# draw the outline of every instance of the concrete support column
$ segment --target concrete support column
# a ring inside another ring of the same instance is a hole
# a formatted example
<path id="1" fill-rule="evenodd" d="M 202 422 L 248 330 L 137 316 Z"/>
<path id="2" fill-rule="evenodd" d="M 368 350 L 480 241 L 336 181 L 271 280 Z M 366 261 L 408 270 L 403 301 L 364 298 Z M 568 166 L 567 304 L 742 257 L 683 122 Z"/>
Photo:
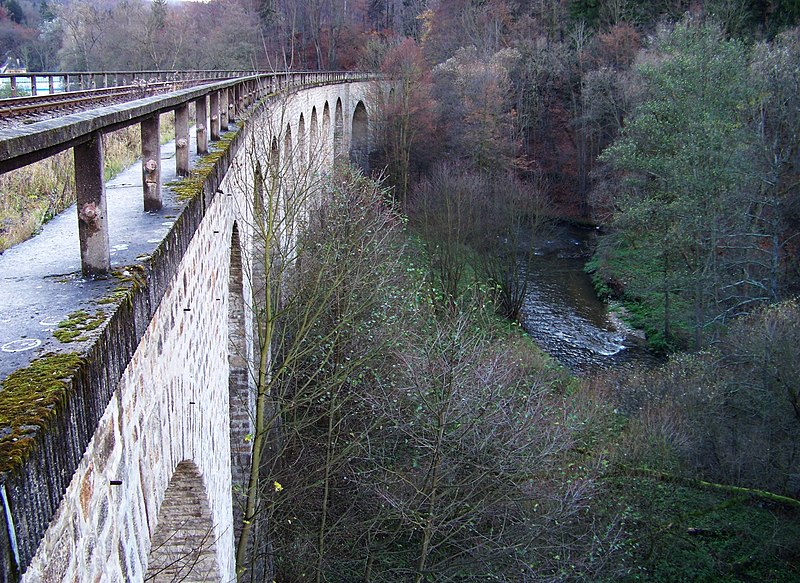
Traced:
<path id="1" fill-rule="evenodd" d="M 235 86 L 228 89 L 229 108 L 228 109 L 229 113 L 228 118 L 229 123 L 233 123 L 236 119 L 238 114 L 238 110 L 237 93 L 236 87 Z"/>
<path id="2" fill-rule="evenodd" d="M 81 144 L 73 148 L 77 202 L 79 234 L 82 269 L 83 275 L 89 277 L 107 274 L 110 270 L 110 249 L 104 180 L 102 134 L 95 132 L 88 143 Z"/>
<path id="3" fill-rule="evenodd" d="M 162 208 L 160 185 L 160 122 L 159 115 L 155 114 L 141 122 L 142 160 L 144 203 L 144 211 L 156 211 Z"/>
<path id="4" fill-rule="evenodd" d="M 210 95 L 210 137 L 213 142 L 219 140 L 220 134 L 220 122 L 219 113 L 220 105 L 219 92 L 214 91 Z"/>
<path id="5" fill-rule="evenodd" d="M 208 117 L 207 98 L 204 96 L 196 100 L 195 104 L 196 114 L 196 139 L 197 155 L 203 155 L 208 153 L 208 135 L 207 131 Z"/>
<path id="6" fill-rule="evenodd" d="M 188 176 L 189 172 L 189 117 L 188 104 L 183 104 L 175 109 L 175 126 L 176 168 L 176 172 L 178 176 Z"/>
<path id="7" fill-rule="evenodd" d="M 224 132 L 228 130 L 228 89 L 224 89 L 219 92 L 219 119 L 220 131 Z"/>

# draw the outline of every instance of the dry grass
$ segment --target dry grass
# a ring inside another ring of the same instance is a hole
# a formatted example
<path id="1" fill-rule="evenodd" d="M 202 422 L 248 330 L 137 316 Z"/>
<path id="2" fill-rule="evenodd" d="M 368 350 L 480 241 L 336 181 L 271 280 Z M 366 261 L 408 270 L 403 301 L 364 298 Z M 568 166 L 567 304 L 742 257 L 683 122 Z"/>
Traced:
<path id="1" fill-rule="evenodd" d="M 70 149 L 36 163 L 0 175 L 0 253 L 36 234 L 43 224 L 74 203 L 75 195 L 73 157 Z M 109 180 L 131 165 L 139 158 L 141 147 L 139 125 L 135 125 L 104 135 L 104 179 Z M 174 116 L 170 113 L 161 116 L 161 137 L 163 143 L 174 138 Z"/>

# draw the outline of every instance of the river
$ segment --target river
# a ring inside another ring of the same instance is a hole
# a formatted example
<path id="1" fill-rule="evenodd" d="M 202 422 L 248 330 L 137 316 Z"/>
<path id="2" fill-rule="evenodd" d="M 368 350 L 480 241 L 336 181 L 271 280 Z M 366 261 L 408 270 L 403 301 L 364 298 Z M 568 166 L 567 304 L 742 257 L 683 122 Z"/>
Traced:
<path id="1" fill-rule="evenodd" d="M 572 371 L 581 374 L 616 367 L 634 362 L 654 362 L 654 357 L 645 349 L 643 339 L 616 328 L 605 303 L 599 300 L 594 291 L 590 277 L 584 272 L 584 265 L 591 255 L 596 236 L 595 229 L 563 224 L 557 224 L 547 229 L 546 233 L 538 237 L 535 243 L 536 257 L 529 269 L 521 275 L 528 278 L 528 287 L 522 311 L 522 324 L 525 330 L 541 348 Z"/>

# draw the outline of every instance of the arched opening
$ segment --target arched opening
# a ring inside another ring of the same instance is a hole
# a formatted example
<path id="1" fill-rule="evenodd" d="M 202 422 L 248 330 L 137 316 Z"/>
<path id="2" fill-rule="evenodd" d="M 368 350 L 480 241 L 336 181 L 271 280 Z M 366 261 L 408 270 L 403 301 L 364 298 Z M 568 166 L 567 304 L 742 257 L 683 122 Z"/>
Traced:
<path id="1" fill-rule="evenodd" d="M 248 437 L 252 432 L 251 412 L 253 408 L 248 383 L 247 350 L 245 323 L 245 309 L 243 280 L 242 257 L 238 225 L 234 223 L 231 236 L 229 270 L 228 301 L 228 340 L 230 431 L 232 483 L 233 487 L 233 512 L 236 541 L 241 530 L 244 501 L 243 493 L 247 484 L 252 453 L 250 441 Z"/>
<path id="2" fill-rule="evenodd" d="M 264 176 L 262 167 L 260 161 L 256 160 L 253 170 L 253 213 L 256 224 L 259 226 L 264 217 Z"/>
<path id="3" fill-rule="evenodd" d="M 394 103 L 394 102 L 396 95 L 394 88 L 391 88 L 390 87 L 388 100 L 390 104 Z"/>
<path id="4" fill-rule="evenodd" d="M 297 149 L 297 157 L 301 173 L 306 171 L 307 152 L 306 133 L 304 114 L 301 113 L 298 124 Z"/>
<path id="5" fill-rule="evenodd" d="M 178 464 L 165 492 L 159 511 L 156 529 L 152 536 L 145 581 L 152 582 L 178 582 L 220 581 L 217 557 L 216 540 L 213 523 L 203 480 L 198 468 L 192 461 L 184 460 Z"/>
<path id="6" fill-rule="evenodd" d="M 270 184 L 270 192 L 268 196 L 271 198 L 277 196 L 278 190 L 280 183 L 280 152 L 277 137 L 273 137 L 270 150 L 269 166 Z"/>
<path id="7" fill-rule="evenodd" d="M 290 124 L 287 124 L 284 136 L 284 167 L 287 173 L 290 173 L 293 168 L 294 163 L 293 148 L 292 132 Z"/>
<path id="8" fill-rule="evenodd" d="M 333 142 L 334 146 L 334 161 L 337 161 L 341 159 L 344 153 L 344 122 L 341 99 L 339 97 L 336 104 L 335 115 L 334 138 Z"/>
<path id="9" fill-rule="evenodd" d="M 309 154 L 309 158 L 313 163 L 317 161 L 319 154 L 319 132 L 317 111 L 315 105 L 312 109 L 310 125 Z"/>
<path id="10" fill-rule="evenodd" d="M 321 137 L 321 150 L 323 154 L 323 161 L 325 164 L 329 164 L 329 158 L 331 134 L 331 129 L 330 110 L 328 102 L 326 100 L 323 110 L 322 132 Z"/>
<path id="11" fill-rule="evenodd" d="M 368 118 L 366 108 L 363 102 L 359 101 L 356 106 L 352 119 L 351 136 L 350 159 L 352 163 L 366 174 L 369 172 L 369 149 Z"/>

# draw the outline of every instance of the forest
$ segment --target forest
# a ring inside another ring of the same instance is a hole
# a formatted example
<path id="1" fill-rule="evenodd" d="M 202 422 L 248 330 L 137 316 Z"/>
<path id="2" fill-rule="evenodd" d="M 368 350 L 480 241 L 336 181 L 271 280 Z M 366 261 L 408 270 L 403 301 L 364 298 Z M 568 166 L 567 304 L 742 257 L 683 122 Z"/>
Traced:
<path id="1" fill-rule="evenodd" d="M 381 103 L 379 137 L 370 156 L 372 178 L 342 167 L 289 253 L 299 265 L 291 274 L 267 264 L 262 298 L 254 299 L 263 358 L 256 372 L 261 422 L 252 438 L 258 461 L 243 501 L 245 524 L 238 562 L 242 580 L 313 581 L 785 581 L 800 580 L 800 42 L 800 2 L 789 0 L 215 0 L 206 3 L 126 0 L 1 0 L 0 47 L 33 70 L 318 69 L 383 71 L 397 80 L 397 96 Z M 540 351 L 519 325 L 525 288 L 519 274 L 536 261 L 534 237 L 559 221 L 593 226 L 599 235 L 587 269 L 600 296 L 614 303 L 626 325 L 643 332 L 658 362 L 574 374 Z M 265 247 L 277 241 L 278 226 L 263 235 Z M 297 207 L 311 195 L 295 192 Z"/>

